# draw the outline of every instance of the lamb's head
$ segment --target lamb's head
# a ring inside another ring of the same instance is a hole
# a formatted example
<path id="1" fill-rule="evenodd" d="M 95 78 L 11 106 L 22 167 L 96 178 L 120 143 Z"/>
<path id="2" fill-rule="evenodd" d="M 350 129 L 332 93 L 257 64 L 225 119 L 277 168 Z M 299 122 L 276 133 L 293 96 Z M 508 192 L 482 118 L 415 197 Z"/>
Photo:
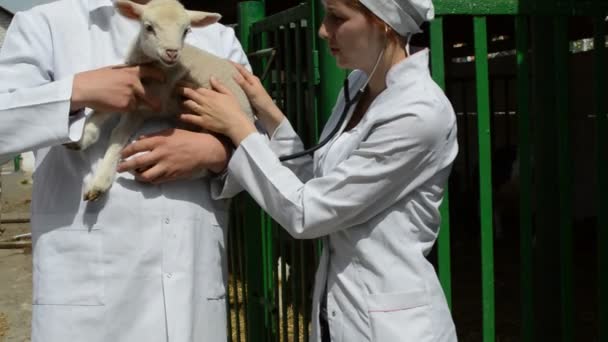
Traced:
<path id="1" fill-rule="evenodd" d="M 139 50 L 150 59 L 159 62 L 168 67 L 176 65 L 179 60 L 180 54 L 183 47 L 185 38 L 191 27 L 202 27 L 215 23 L 220 19 L 221 14 L 187 10 L 176 0 L 152 0 L 145 4 L 140 4 L 127 0 L 116 0 L 115 5 L 121 14 L 130 19 L 139 20 L 142 26 L 137 42 Z"/>

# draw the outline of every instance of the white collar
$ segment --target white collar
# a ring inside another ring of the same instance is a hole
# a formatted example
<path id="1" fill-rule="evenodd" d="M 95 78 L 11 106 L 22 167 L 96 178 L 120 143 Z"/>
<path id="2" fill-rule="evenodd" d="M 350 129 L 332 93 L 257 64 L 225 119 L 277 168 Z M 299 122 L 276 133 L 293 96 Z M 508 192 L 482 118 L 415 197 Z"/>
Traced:
<path id="1" fill-rule="evenodd" d="M 409 56 L 402 61 L 396 64 L 387 72 L 386 77 L 386 81 L 387 87 L 403 79 L 403 75 L 408 73 L 425 72 L 429 72 L 429 49 L 424 49 Z"/>

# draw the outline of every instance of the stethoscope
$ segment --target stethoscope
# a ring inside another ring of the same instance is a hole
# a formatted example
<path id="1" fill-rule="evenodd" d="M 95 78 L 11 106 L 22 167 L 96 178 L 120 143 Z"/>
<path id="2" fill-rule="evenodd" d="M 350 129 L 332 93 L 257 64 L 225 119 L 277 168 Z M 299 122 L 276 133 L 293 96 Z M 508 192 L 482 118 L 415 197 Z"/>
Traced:
<path id="1" fill-rule="evenodd" d="M 345 105 L 338 122 L 330 133 L 320 142 L 316 145 L 310 148 L 300 152 L 288 155 L 280 156 L 279 159 L 282 162 L 298 158 L 303 156 L 310 155 L 331 141 L 341 128 L 352 106 L 359 101 L 359 100 L 364 93 L 370 81 L 375 73 L 384 54 L 385 48 L 380 53 L 373 69 L 364 85 L 358 90 L 353 98 L 350 97 L 350 89 L 348 76 L 344 81 L 343 90 L 345 101 Z"/>

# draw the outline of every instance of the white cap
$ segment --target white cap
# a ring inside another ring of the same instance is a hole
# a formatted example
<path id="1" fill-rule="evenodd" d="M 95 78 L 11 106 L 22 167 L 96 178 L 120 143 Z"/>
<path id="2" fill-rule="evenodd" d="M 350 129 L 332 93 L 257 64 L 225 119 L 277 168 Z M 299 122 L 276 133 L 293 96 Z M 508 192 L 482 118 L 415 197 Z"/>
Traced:
<path id="1" fill-rule="evenodd" d="M 425 21 L 431 21 L 434 17 L 434 7 L 431 0 L 358 0 L 373 13 L 385 22 L 403 37 L 413 34 L 421 32 L 420 27 Z"/>

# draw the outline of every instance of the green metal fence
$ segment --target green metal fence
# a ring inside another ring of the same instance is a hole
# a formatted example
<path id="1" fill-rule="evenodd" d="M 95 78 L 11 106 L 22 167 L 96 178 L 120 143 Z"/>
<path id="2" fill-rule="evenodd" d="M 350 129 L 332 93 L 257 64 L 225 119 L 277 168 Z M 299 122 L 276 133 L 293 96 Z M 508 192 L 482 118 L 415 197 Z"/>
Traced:
<path id="1" fill-rule="evenodd" d="M 249 198 L 243 196 L 234 211 L 235 219 L 245 221 L 233 225 L 231 231 L 233 237 L 230 241 L 231 251 L 240 251 L 231 253 L 232 293 L 239 287 L 246 288 L 244 296 L 231 298 L 232 303 L 244 302 L 244 311 L 233 310 L 232 325 L 233 339 L 239 341 L 246 335 L 250 341 L 308 341 L 311 305 L 311 288 L 319 253 L 319 244 L 314 241 L 294 241 L 266 215 L 254 206 Z M 258 75 L 269 73 L 264 82 L 268 90 L 301 135 L 305 144 L 311 145 L 316 141 L 323 119 L 318 116 L 318 112 L 330 113 L 331 107 L 331 92 L 326 89 L 328 82 L 320 83 L 320 74 L 324 72 L 317 46 L 314 3 L 304 3 L 288 10 L 268 17 L 261 15 L 262 2 L 241 2 L 239 26 L 241 40 L 248 51 L 251 64 Z M 338 71 L 340 80 L 345 73 Z M 241 238 L 247 242 L 245 247 Z M 248 25 L 248 21 L 256 23 Z M 245 319 L 239 319 L 243 314 Z"/>
<path id="2" fill-rule="evenodd" d="M 517 321 L 500 329 L 518 330 L 500 339 L 518 341 L 550 341 L 608 340 L 608 276 L 602 271 L 608 269 L 608 179 L 608 125 L 606 95 L 606 20 L 608 3 L 604 1 L 435 0 L 437 17 L 428 27 L 433 77 L 464 115 L 458 115 L 460 152 L 459 161 L 467 175 L 479 180 L 466 192 L 450 190 L 442 209 L 443 218 L 435 261 L 440 279 L 454 315 L 460 339 L 466 341 L 497 341 L 497 322 Z M 233 341 L 308 341 L 312 280 L 320 246 L 314 241 L 293 241 L 244 194 L 235 202 L 229 239 L 231 331 Z M 345 73 L 336 68 L 324 42 L 317 39 L 317 28 L 323 14 L 321 2 L 310 0 L 286 11 L 265 17 L 263 1 L 241 2 L 239 8 L 239 35 L 257 74 L 270 70 L 264 84 L 308 145 L 313 144 L 333 105 Z M 590 33 L 594 40 L 593 78 L 585 82 L 594 111 L 594 146 L 583 146 L 596 151 L 597 196 L 588 202 L 596 208 L 596 224 L 582 236 L 575 234 L 573 193 L 576 185 L 573 147 L 581 143 L 573 136 L 572 56 L 570 50 L 570 32 L 581 22 L 593 22 Z M 498 250 L 494 230 L 496 208 L 494 204 L 497 141 L 498 133 L 515 137 L 519 166 L 517 242 Z M 489 57 L 496 51 L 490 35 L 496 21 L 512 28 L 513 53 L 504 58 L 511 66 L 511 74 L 505 76 Z M 471 38 L 470 81 L 463 81 L 455 61 L 453 32 Z M 590 327 L 579 324 L 580 292 L 578 284 L 586 280 L 597 293 L 583 298 L 597 302 L 590 333 L 581 331 Z M 578 253 L 573 246 L 577 239 L 585 239 L 594 251 L 580 260 L 597 266 L 593 274 L 577 272 L 574 267 Z M 478 217 L 466 218 L 458 208 L 476 196 Z M 498 124 L 496 110 L 502 100 L 505 112 L 514 111 L 514 123 Z M 518 312 L 505 313 L 500 308 L 506 302 L 518 302 Z M 512 277 L 518 279 L 506 290 L 499 284 Z M 479 248 L 476 257 L 464 248 L 472 244 Z M 466 231 L 463 226 L 478 228 L 478 236 Z M 478 127 L 472 135 L 467 129 L 472 123 Z M 468 83 L 474 83 L 473 92 L 466 92 Z M 511 263 L 516 271 L 502 272 Z M 502 95 L 497 96 L 498 83 L 502 85 Z M 479 321 L 467 318 L 480 315 Z"/>

